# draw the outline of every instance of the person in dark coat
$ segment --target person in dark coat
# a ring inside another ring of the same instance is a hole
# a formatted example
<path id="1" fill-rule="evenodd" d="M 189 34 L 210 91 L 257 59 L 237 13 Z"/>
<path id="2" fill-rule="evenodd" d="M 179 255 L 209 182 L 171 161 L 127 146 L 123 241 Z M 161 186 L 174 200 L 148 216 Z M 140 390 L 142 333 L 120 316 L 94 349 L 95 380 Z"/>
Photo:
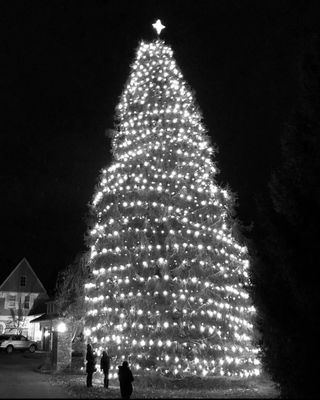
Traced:
<path id="1" fill-rule="evenodd" d="M 108 388 L 109 382 L 109 376 L 110 362 L 110 358 L 105 350 L 104 352 L 103 350 L 102 356 L 100 362 L 100 367 L 104 374 L 104 387 L 107 388 Z"/>
<path id="2" fill-rule="evenodd" d="M 133 391 L 133 388 L 132 383 L 134 380 L 132 373 L 128 365 L 128 361 L 123 361 L 123 365 L 118 367 L 118 370 L 119 368 L 118 374 L 120 385 L 120 390 L 122 399 L 130 399 L 130 397 Z"/>
<path id="3" fill-rule="evenodd" d="M 94 352 L 93 351 L 91 344 L 87 344 L 87 348 L 86 361 L 87 361 L 86 365 L 87 379 L 86 384 L 87 382 L 87 387 L 92 387 L 92 380 L 93 374 L 96 370 L 96 366 L 95 368 L 96 362 L 96 356 Z"/>

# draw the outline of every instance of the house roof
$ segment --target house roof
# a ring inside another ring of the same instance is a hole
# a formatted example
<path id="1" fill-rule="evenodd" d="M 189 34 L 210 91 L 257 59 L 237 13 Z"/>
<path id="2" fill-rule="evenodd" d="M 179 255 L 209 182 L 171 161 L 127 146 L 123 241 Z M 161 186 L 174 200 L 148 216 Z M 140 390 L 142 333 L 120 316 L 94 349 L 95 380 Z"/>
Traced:
<path id="1" fill-rule="evenodd" d="M 44 294 L 40 294 L 35 300 L 32 307 L 29 312 L 28 314 L 29 316 L 42 314 L 46 313 L 47 307 L 47 302 L 49 298 L 48 295 Z"/>
<path id="2" fill-rule="evenodd" d="M 59 318 L 59 315 L 57 313 L 53 314 L 46 314 L 46 313 L 30 321 L 30 323 L 34 323 L 39 322 L 48 321 Z"/>
<path id="3" fill-rule="evenodd" d="M 0 291 L 27 291 L 31 293 L 42 293 L 47 294 L 46 290 L 39 279 L 29 263 L 26 258 L 23 258 L 12 271 L 2 283 L 0 286 Z M 28 275 L 28 282 L 27 287 L 22 289 L 16 285 L 22 275 Z"/>

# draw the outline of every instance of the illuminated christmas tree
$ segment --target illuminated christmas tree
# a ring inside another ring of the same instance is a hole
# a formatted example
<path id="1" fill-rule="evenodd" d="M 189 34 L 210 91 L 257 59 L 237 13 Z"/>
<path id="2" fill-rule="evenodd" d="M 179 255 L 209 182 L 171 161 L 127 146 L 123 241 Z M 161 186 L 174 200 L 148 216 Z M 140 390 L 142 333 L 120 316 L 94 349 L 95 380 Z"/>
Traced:
<path id="1" fill-rule="evenodd" d="M 134 370 L 156 370 L 169 375 L 183 376 L 189 374 L 203 376 L 220 375 L 246 377 L 259 374 L 260 368 L 256 348 L 252 345 L 253 326 L 251 321 L 255 311 L 246 289 L 249 282 L 248 272 L 249 264 L 246 247 L 237 243 L 232 234 L 234 223 L 231 217 L 233 206 L 233 196 L 214 182 L 217 170 L 212 158 L 214 152 L 194 99 L 173 57 L 173 50 L 159 38 L 150 43 L 140 42 L 129 78 L 117 108 L 118 125 L 113 137 L 112 147 L 114 159 L 110 167 L 103 170 L 92 204 L 95 223 L 90 232 L 91 261 L 92 279 L 85 285 L 88 310 L 86 316 L 86 334 L 99 355 L 106 347 L 113 358 L 114 369 L 124 359 L 128 360 Z"/>

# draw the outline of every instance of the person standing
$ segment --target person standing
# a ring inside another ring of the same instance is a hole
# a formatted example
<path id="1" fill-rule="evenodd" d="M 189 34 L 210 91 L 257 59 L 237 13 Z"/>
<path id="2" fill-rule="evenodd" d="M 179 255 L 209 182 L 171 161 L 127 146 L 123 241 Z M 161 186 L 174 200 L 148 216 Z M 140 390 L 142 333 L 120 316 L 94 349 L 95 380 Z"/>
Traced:
<path id="1" fill-rule="evenodd" d="M 118 367 L 118 370 L 119 368 L 118 374 L 120 385 L 120 390 L 122 399 L 130 399 L 131 393 L 132 395 L 133 389 L 132 383 L 134 380 L 133 375 L 128 365 L 128 361 L 123 361 L 123 365 Z"/>
<path id="2" fill-rule="evenodd" d="M 100 362 L 100 367 L 104 374 L 104 387 L 107 388 L 108 388 L 109 382 L 109 376 L 110 362 L 110 358 L 105 350 L 104 352 L 103 350 L 102 356 Z"/>
<path id="3" fill-rule="evenodd" d="M 94 352 L 93 351 L 91 344 L 87 344 L 87 348 L 86 361 L 87 361 L 86 365 L 87 379 L 86 381 L 87 387 L 92 387 L 92 380 L 93 374 L 96 370 L 95 363 L 96 365 L 96 356 Z"/>

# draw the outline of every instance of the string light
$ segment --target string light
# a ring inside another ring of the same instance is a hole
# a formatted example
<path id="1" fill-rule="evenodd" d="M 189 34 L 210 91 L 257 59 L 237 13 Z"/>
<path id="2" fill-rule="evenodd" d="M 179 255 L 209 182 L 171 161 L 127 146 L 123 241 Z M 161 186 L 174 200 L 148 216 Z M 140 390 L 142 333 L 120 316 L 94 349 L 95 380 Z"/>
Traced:
<path id="1" fill-rule="evenodd" d="M 114 159 L 110 167 L 102 169 L 99 184 L 91 205 L 96 221 L 90 232 L 90 263 L 92 278 L 85 285 L 87 310 L 85 333 L 99 354 L 106 345 L 110 354 L 120 363 L 126 357 L 135 370 L 150 368 L 175 375 L 222 376 L 234 376 L 246 378 L 260 373 L 258 350 L 252 343 L 253 329 L 252 321 L 255 311 L 245 287 L 249 285 L 247 248 L 237 242 L 232 235 L 233 225 L 230 215 L 233 203 L 232 194 L 217 185 L 215 179 L 217 169 L 212 159 L 214 152 L 202 121 L 202 117 L 191 92 L 174 60 L 172 49 L 158 38 L 151 43 L 141 42 L 132 65 L 130 75 L 117 107 L 118 126 L 112 141 Z"/>

